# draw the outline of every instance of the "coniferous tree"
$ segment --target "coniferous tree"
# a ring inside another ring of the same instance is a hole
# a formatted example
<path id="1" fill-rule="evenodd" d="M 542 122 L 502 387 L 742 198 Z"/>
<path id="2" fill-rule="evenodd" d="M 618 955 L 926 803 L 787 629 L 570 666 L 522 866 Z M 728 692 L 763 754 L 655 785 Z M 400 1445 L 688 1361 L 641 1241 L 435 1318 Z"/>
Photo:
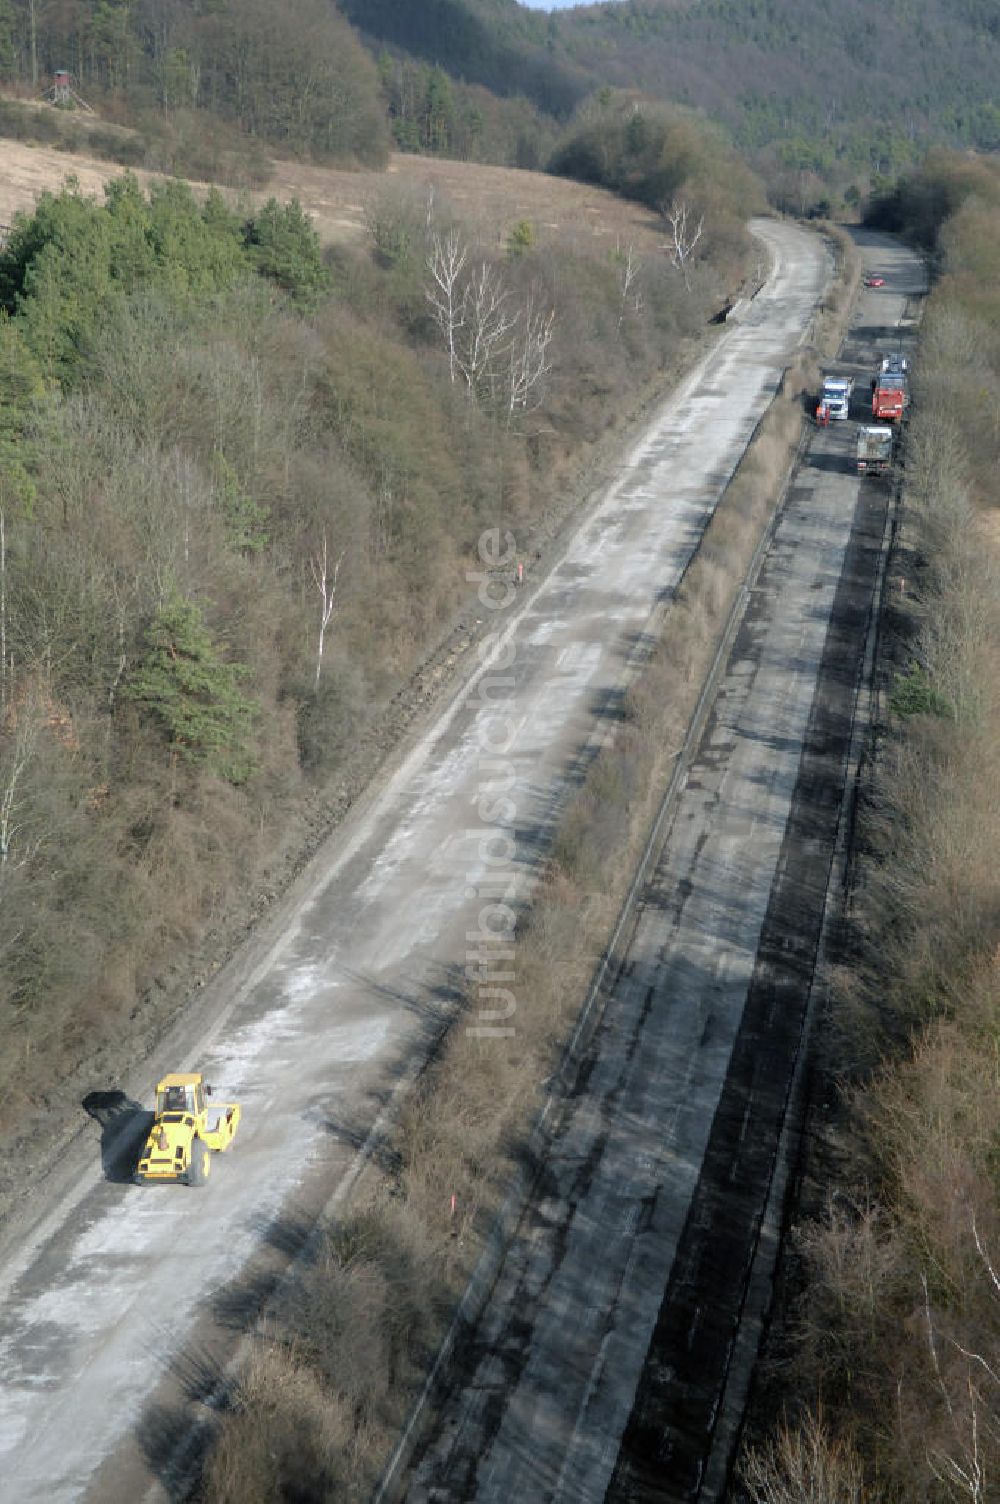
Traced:
<path id="1" fill-rule="evenodd" d="M 246 227 L 245 242 L 255 267 L 260 274 L 274 280 L 300 304 L 309 304 L 330 285 L 330 275 L 323 263 L 319 238 L 309 218 L 295 199 L 283 206 L 272 197 Z"/>
<path id="2" fill-rule="evenodd" d="M 172 589 L 147 631 L 143 658 L 126 686 L 124 697 L 155 722 L 173 753 L 192 763 L 203 763 L 233 784 L 244 782 L 252 770 L 253 760 L 247 745 L 256 704 L 241 691 L 246 672 L 241 666 L 227 663 L 213 642 L 197 606 Z"/>

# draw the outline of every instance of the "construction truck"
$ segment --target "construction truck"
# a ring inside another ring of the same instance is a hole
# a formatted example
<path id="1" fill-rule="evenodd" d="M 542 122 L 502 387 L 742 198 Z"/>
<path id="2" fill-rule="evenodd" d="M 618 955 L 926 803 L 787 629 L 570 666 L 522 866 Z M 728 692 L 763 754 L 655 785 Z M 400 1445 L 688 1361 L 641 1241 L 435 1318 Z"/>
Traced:
<path id="1" fill-rule="evenodd" d="M 832 376 L 825 378 L 819 404 L 825 406 L 830 419 L 845 420 L 849 417 L 850 405 L 853 388 L 853 378 Z"/>
<path id="2" fill-rule="evenodd" d="M 857 469 L 859 474 L 884 475 L 891 469 L 894 443 L 894 430 L 887 426 L 863 426 L 858 427 L 857 440 Z"/>
<path id="3" fill-rule="evenodd" d="M 152 1181 L 177 1181 L 192 1186 L 202 1186 L 210 1175 L 212 1153 L 225 1151 L 232 1143 L 240 1121 L 241 1107 L 235 1103 L 207 1105 L 212 1089 L 197 1072 L 167 1075 L 157 1084 L 154 1121 L 146 1139 L 135 1176 L 137 1184 Z"/>
<path id="4" fill-rule="evenodd" d="M 872 415 L 879 422 L 901 422 L 908 402 L 906 377 L 902 372 L 881 372 L 872 379 Z"/>

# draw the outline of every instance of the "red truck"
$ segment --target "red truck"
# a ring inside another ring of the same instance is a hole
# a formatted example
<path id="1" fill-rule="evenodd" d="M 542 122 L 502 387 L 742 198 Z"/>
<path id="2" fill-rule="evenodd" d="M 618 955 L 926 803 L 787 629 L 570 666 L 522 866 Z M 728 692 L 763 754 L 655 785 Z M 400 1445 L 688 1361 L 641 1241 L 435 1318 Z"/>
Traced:
<path id="1" fill-rule="evenodd" d="M 877 422 L 901 422 L 907 402 L 906 381 L 904 374 L 892 372 L 880 372 L 872 381 L 872 415 Z"/>

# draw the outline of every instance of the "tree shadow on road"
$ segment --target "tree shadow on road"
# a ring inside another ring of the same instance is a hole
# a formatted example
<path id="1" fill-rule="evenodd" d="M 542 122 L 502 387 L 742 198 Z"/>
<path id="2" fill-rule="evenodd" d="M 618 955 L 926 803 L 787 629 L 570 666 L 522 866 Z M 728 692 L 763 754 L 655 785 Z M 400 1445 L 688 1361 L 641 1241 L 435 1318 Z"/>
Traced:
<path id="1" fill-rule="evenodd" d="M 215 1411 L 225 1400 L 221 1395 L 214 1406 L 206 1406 L 195 1419 L 186 1405 L 154 1402 L 146 1407 L 136 1431 L 137 1442 L 167 1499 L 176 1504 L 189 1499 L 201 1476 L 217 1423 Z"/>
<path id="2" fill-rule="evenodd" d="M 135 1173 L 143 1141 L 153 1122 L 153 1113 L 120 1090 L 90 1092 L 81 1102 L 83 1108 L 101 1127 L 101 1159 L 105 1179 L 113 1183 L 130 1183 Z"/>
<path id="3" fill-rule="evenodd" d="M 210 1306 L 214 1319 L 228 1330 L 243 1333 L 249 1331 L 263 1314 L 264 1308 L 273 1297 L 295 1261 L 309 1256 L 309 1241 L 316 1235 L 317 1226 L 315 1218 L 287 1208 L 255 1227 L 261 1245 L 258 1254 L 237 1276 L 213 1295 Z M 268 1255 L 272 1253 L 279 1255 L 277 1262 Z"/>

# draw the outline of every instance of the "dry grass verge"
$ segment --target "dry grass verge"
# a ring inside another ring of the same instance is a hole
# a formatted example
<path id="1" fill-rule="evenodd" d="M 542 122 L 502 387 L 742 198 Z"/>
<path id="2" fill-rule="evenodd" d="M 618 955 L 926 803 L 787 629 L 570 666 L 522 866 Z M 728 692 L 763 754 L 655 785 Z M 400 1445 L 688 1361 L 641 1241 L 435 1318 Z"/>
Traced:
<path id="1" fill-rule="evenodd" d="M 995 1272 L 1000 1239 L 997 1157 L 1000 1130 L 996 1048 L 1000 1032 L 1000 923 L 996 855 L 1000 842 L 1000 596 L 994 560 L 983 550 L 970 499 L 955 476 L 926 488 L 912 465 L 922 434 L 911 448 L 909 506 L 900 547 L 925 561 L 910 578 L 910 667 L 889 682 L 891 727 L 861 832 L 868 852 L 852 907 L 859 959 L 838 978 L 837 1017 L 827 1031 L 827 1047 L 847 1079 L 850 1119 L 836 1125 L 841 1174 L 825 1214 L 799 1231 L 804 1286 L 795 1318 L 793 1393 L 823 1399 L 834 1445 L 845 1439 L 866 1461 L 872 1500 L 989 1500 L 1000 1465 L 999 1305 Z M 983 1477 L 981 1492 L 963 1491 L 956 1468 Z M 919 421 L 925 442 L 937 426 L 933 412 Z"/>
<path id="2" fill-rule="evenodd" d="M 838 225 L 826 221 L 823 228 L 828 238 L 838 266 L 838 276 L 832 281 L 815 322 L 813 339 L 816 349 L 830 359 L 836 355 L 847 332 L 851 314 L 861 283 L 864 270 L 863 258 L 850 234 Z"/>
<path id="3" fill-rule="evenodd" d="M 817 357 L 807 349 L 796 361 L 723 498 L 675 599 L 662 614 L 659 643 L 628 685 L 619 724 L 594 757 L 584 782 L 563 813 L 547 867 L 517 932 L 512 970 L 521 1000 L 513 1034 L 483 1039 L 464 1026 L 452 1028 L 403 1110 L 392 1141 L 394 1164 L 368 1175 L 347 1218 L 323 1236 L 319 1251 L 279 1311 L 238 1384 L 206 1472 L 201 1498 L 216 1503 L 260 1497 L 256 1460 L 273 1499 L 357 1501 L 368 1497 L 493 1225 L 499 1204 L 542 1106 L 544 1093 L 614 926 L 738 592 L 801 440 L 805 394 L 815 389 Z M 823 313 L 824 354 L 836 347 L 857 273 L 854 257 L 842 255 L 838 292 Z M 302 1404 L 277 1402 L 261 1376 L 272 1365 L 287 1377 L 289 1394 L 303 1393 Z M 328 1398 L 326 1412 L 314 1404 L 316 1388 Z M 317 1459 L 311 1483 L 302 1459 Z"/>

